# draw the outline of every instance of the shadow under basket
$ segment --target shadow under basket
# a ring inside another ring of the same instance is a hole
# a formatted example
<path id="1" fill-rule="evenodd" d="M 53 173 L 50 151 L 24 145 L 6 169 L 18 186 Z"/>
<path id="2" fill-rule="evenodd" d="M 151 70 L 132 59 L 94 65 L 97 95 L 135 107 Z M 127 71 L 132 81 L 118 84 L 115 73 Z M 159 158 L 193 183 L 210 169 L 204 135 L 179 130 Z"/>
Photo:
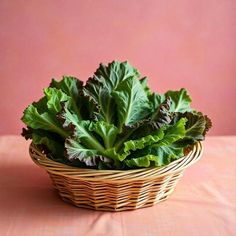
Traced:
<path id="1" fill-rule="evenodd" d="M 56 162 L 48 158 L 33 144 L 31 144 L 29 149 L 32 160 L 38 165 L 46 170 L 51 178 L 54 186 L 63 200 L 72 204 L 78 207 L 106 211 L 118 211 L 131 210 L 151 206 L 168 198 L 174 190 L 177 183 L 182 176 L 185 169 L 200 159 L 202 152 L 202 146 L 200 142 L 198 142 L 187 155 L 163 167 L 157 167 L 128 170 L 102 170 L 88 169 L 68 166 L 64 164 Z"/>

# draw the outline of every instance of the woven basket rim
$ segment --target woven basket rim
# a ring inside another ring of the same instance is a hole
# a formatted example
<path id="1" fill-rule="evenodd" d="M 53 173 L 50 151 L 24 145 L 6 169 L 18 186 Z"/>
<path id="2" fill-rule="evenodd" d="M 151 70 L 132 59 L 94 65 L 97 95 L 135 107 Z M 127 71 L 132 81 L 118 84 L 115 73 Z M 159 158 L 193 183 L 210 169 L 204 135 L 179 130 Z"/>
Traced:
<path id="1" fill-rule="evenodd" d="M 70 166 L 54 161 L 50 159 L 38 149 L 36 145 L 32 142 L 29 147 L 29 152 L 32 159 L 36 164 L 44 169 L 51 174 L 60 175 L 70 178 L 81 179 L 89 181 L 104 181 L 108 182 L 109 180 L 113 182 L 116 181 L 117 183 L 121 181 L 133 181 L 142 179 L 143 180 L 148 180 L 178 172 L 188 167 L 193 164 L 200 159 L 203 150 L 201 142 L 196 143 L 193 147 L 191 151 L 185 156 L 176 160 L 165 166 L 161 167 L 152 167 L 135 169 L 127 170 L 103 170 L 83 168 L 76 167 Z"/>

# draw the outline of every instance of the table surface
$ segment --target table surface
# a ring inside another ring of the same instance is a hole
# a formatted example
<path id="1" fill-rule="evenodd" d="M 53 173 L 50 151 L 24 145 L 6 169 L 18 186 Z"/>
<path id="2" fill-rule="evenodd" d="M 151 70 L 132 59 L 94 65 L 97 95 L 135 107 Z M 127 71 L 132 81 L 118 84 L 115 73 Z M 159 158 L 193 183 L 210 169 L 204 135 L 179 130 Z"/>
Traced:
<path id="1" fill-rule="evenodd" d="M 46 235 L 67 236 L 80 235 L 87 236 L 91 235 L 122 236 L 174 235 L 209 236 L 236 235 L 236 140 L 236 136 L 208 137 L 204 143 L 204 153 L 202 158 L 199 162 L 187 169 L 183 177 L 178 184 L 176 189 L 169 199 L 152 207 L 131 211 L 114 213 L 89 210 L 77 208 L 62 201 L 54 190 L 47 174 L 32 162 L 28 153 L 29 142 L 18 136 L 0 136 L 0 235 L 25 235 L 42 236 Z"/>

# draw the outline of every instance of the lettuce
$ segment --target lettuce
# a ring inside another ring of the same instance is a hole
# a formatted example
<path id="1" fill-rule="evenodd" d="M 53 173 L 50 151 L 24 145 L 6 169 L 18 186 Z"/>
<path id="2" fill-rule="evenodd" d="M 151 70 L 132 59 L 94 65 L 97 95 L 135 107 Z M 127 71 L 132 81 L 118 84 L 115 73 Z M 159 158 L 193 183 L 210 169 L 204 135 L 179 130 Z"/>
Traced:
<path id="1" fill-rule="evenodd" d="M 101 64 L 94 74 L 85 84 L 75 77 L 65 76 L 59 81 L 53 79 L 48 88 L 44 88 L 44 96 L 38 101 L 31 104 L 24 110 L 22 120 L 27 127 L 23 129 L 22 135 L 27 139 L 31 139 L 34 144 L 40 147 L 43 152 L 51 159 L 69 165 L 87 168 L 108 169 L 125 169 L 167 165 L 172 161 L 184 156 L 184 149 L 203 139 L 212 125 L 211 120 L 205 115 L 191 108 L 191 99 L 187 91 L 183 88 L 178 91 L 168 91 L 164 94 L 152 92 L 147 83 L 147 77 L 140 78 L 139 72 L 127 62 L 114 61 L 106 65 Z"/>

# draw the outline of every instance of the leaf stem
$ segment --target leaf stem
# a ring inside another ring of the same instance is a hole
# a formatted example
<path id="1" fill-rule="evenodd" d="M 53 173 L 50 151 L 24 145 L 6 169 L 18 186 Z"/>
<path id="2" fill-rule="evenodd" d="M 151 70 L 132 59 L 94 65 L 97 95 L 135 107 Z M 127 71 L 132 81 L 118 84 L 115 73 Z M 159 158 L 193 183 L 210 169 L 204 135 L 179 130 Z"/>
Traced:
<path id="1" fill-rule="evenodd" d="M 104 148 L 93 135 L 87 132 L 82 126 L 78 125 L 76 126 L 84 133 L 85 133 L 86 136 L 88 140 L 87 142 L 84 142 L 82 138 L 81 141 L 84 145 L 85 145 L 95 149 L 101 152 L 104 152 L 105 150 Z"/>

